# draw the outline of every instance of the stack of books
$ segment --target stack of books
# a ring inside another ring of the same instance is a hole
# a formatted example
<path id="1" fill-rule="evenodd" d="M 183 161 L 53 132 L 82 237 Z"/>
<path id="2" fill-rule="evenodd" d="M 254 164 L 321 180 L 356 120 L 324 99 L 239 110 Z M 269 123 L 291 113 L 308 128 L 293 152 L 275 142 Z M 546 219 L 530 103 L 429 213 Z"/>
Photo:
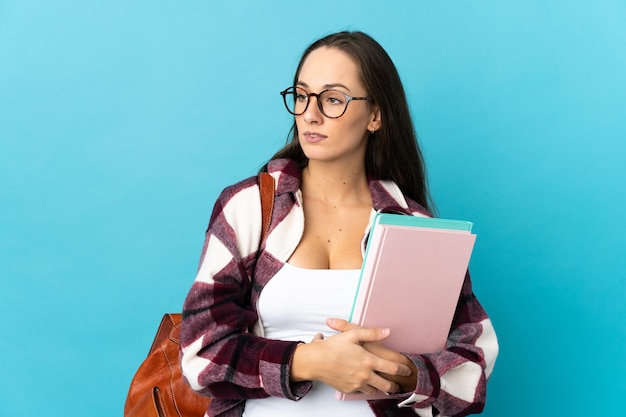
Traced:
<path id="1" fill-rule="evenodd" d="M 380 343 L 392 350 L 409 353 L 430 353 L 442 350 L 445 346 L 476 238 L 472 231 L 473 224 L 467 221 L 420 217 L 378 212 L 372 224 L 350 321 L 365 328 L 387 328 L 391 330 L 390 336 Z M 339 400 L 389 398 L 383 393 L 374 396 L 362 394 L 345 394 L 336 392 Z"/>

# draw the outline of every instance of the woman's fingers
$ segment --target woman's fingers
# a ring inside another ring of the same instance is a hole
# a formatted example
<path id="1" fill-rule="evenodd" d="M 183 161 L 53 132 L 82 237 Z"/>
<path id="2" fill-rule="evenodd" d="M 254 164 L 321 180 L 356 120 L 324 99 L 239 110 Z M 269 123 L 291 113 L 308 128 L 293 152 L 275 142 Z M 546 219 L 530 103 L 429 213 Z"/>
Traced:
<path id="1" fill-rule="evenodd" d="M 350 338 L 354 342 L 360 344 L 367 342 L 375 342 L 383 340 L 390 335 L 390 328 L 364 328 L 360 327 L 346 321 L 347 325 L 344 327 L 350 327 L 350 330 L 340 330 L 345 337 Z"/>
<path id="2" fill-rule="evenodd" d="M 388 370 L 392 369 L 392 373 L 381 369 L 376 369 L 376 371 L 390 375 L 394 375 L 406 377 L 411 375 L 412 371 L 409 366 L 404 363 L 406 358 L 401 354 L 386 348 L 378 342 L 388 337 L 390 333 L 390 329 L 367 329 L 342 319 L 336 318 L 328 318 L 327 325 L 334 330 L 344 333 L 350 330 L 354 341 L 360 344 L 369 352 L 379 357 L 387 360 L 388 362 L 383 362 L 380 366 Z M 390 366 L 389 361 L 398 366 Z"/>
<path id="3" fill-rule="evenodd" d="M 361 392 L 371 395 L 375 394 L 380 391 L 387 393 L 396 393 L 400 391 L 400 386 L 396 383 L 390 380 L 386 379 L 382 376 L 376 373 L 375 372 L 365 386 L 366 390 L 361 389 Z"/>
<path id="4" fill-rule="evenodd" d="M 418 371 L 415 365 L 409 358 L 402 354 L 386 348 L 379 342 L 362 343 L 363 348 L 369 352 L 379 357 L 390 361 L 404 364 L 411 369 L 411 373 L 407 375 L 382 373 L 382 376 L 387 379 L 397 383 L 401 387 L 400 391 L 405 392 L 414 391 L 417 381 L 417 373 Z"/>
<path id="5" fill-rule="evenodd" d="M 395 393 L 400 391 L 400 387 L 395 381 L 386 378 L 372 369 L 369 364 L 365 363 L 362 368 L 356 369 L 354 368 L 350 371 L 346 371 L 345 378 L 343 381 L 345 384 L 338 387 L 339 390 L 348 393 L 360 392 L 371 395 L 377 393 L 378 390 L 388 393 Z"/>
<path id="6" fill-rule="evenodd" d="M 379 374 L 383 374 L 404 377 L 409 376 L 413 373 L 409 366 L 398 361 L 388 359 L 369 352 L 365 348 L 362 362 L 364 366 Z"/>
<path id="7" fill-rule="evenodd" d="M 311 342 L 322 341 L 324 339 L 324 335 L 321 333 L 317 333 L 313 338 L 311 341 Z"/>
<path id="8" fill-rule="evenodd" d="M 390 329 L 386 328 L 364 328 L 355 324 L 342 319 L 334 318 L 329 318 L 326 322 L 330 328 L 341 333 L 345 333 L 350 332 L 354 338 L 358 340 L 358 343 L 373 342 L 381 341 L 388 337 L 390 333 Z"/>
<path id="9" fill-rule="evenodd" d="M 326 321 L 327 325 L 332 329 L 336 331 L 343 332 L 349 330 L 360 329 L 363 328 L 355 324 L 342 319 L 336 318 L 328 318 Z"/>

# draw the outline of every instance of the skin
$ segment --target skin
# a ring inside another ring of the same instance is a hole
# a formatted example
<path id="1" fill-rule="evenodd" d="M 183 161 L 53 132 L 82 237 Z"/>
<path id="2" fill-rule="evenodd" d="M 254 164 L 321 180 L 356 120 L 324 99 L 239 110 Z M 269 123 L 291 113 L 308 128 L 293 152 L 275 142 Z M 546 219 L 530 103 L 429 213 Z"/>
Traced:
<path id="1" fill-rule="evenodd" d="M 289 260 L 291 264 L 308 269 L 360 269 L 362 262 L 360 241 L 368 223 L 372 205 L 365 169 L 365 152 L 370 133 L 381 128 L 380 110 L 369 101 L 351 101 L 343 117 L 335 119 L 326 118 L 320 111 L 316 102 L 317 98 L 313 98 L 304 114 L 295 117 L 301 147 L 310 161 L 302 176 L 302 190 L 305 219 L 304 233 L 301 241 Z M 291 369 L 292 381 L 319 380 L 345 393 L 363 392 L 373 395 L 377 389 L 390 393 L 414 391 L 417 378 L 417 370 L 412 362 L 403 354 L 384 348 L 379 342 L 389 336 L 389 329 L 365 329 L 344 320 L 329 318 L 327 325 L 340 333 L 324 339 L 320 333 L 309 343 L 299 345 L 294 354 Z M 323 47 L 312 51 L 303 64 L 297 84 L 308 92 L 318 93 L 332 87 L 354 97 L 368 96 L 360 80 L 358 67 L 351 57 L 338 49 Z"/>

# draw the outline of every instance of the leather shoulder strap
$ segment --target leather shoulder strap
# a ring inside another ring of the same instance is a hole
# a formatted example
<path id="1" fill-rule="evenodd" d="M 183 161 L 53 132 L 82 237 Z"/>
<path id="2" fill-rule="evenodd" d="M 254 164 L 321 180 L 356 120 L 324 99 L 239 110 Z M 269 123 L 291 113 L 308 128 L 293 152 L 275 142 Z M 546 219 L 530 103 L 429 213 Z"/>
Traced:
<path id="1" fill-rule="evenodd" d="M 178 313 L 176 314 L 166 314 L 163 316 L 156 335 L 152 345 L 150 349 L 149 354 L 158 348 L 166 338 L 171 337 L 171 333 L 174 328 L 180 325 L 182 318 L 182 314 Z"/>
<path id="2" fill-rule="evenodd" d="M 259 183 L 261 203 L 262 219 L 262 229 L 260 243 L 263 242 L 269 231 L 274 203 L 274 179 L 268 172 L 261 172 L 259 175 Z"/>

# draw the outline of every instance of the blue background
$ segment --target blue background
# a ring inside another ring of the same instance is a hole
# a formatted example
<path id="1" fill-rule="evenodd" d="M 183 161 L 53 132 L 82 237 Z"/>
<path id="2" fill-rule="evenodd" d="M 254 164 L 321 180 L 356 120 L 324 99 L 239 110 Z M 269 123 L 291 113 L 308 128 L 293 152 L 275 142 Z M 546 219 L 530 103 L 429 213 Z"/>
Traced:
<path id="1" fill-rule="evenodd" d="M 626 1 L 321 1 L 311 2 L 110 0 L 105 2 L 0 0 L 0 311 L 3 322 L 0 342 L 3 364 L 0 380 L 0 416 L 120 416 L 131 377 L 147 352 L 162 313 L 179 310 L 194 277 L 206 224 L 217 193 L 225 186 L 254 173 L 285 141 L 291 123 L 277 92 L 289 85 L 301 51 L 314 39 L 340 29 L 359 29 L 370 33 L 387 49 L 403 77 L 428 165 L 432 189 L 441 216 L 473 220 L 479 237 L 471 265 L 477 294 L 492 317 L 500 338 L 501 353 L 490 384 L 486 416 L 623 415 L 626 408 L 625 244 L 626 116 Z"/>

